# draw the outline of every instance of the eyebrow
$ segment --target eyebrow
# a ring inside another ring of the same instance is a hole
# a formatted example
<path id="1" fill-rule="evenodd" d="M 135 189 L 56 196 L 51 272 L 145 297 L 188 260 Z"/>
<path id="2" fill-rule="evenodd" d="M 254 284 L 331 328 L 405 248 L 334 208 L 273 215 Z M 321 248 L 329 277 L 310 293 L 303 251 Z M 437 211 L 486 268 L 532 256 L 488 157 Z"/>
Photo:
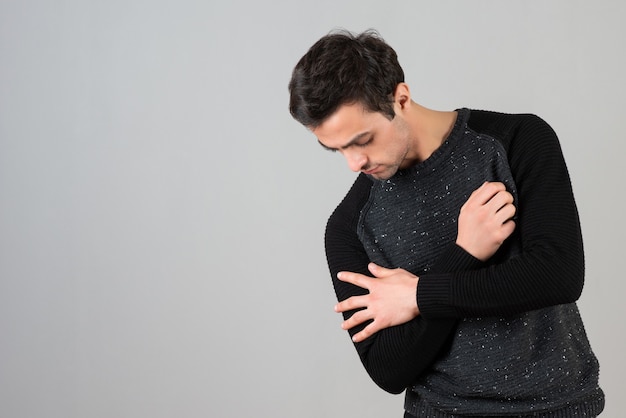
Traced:
<path id="1" fill-rule="evenodd" d="M 369 135 L 370 133 L 369 131 L 365 131 L 367 132 L 360 133 L 354 136 L 348 143 L 344 145 L 339 148 L 332 148 L 325 145 L 318 140 L 318 143 L 325 149 L 331 151 L 343 150 L 353 145 L 357 142 L 364 137 Z"/>

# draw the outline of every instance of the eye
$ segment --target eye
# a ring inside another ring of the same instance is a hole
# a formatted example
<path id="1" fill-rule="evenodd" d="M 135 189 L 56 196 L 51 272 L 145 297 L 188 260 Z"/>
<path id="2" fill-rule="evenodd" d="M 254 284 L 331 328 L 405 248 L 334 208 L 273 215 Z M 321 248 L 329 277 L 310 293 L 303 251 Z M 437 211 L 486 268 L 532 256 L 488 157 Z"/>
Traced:
<path id="1" fill-rule="evenodd" d="M 369 137 L 365 142 L 359 143 L 354 144 L 358 147 L 364 147 L 368 145 L 373 141 L 373 137 Z"/>
<path id="2" fill-rule="evenodd" d="M 318 142 L 320 146 L 324 149 L 331 152 L 335 152 L 338 150 L 335 148 L 331 148 L 325 145 L 318 139 Z"/>

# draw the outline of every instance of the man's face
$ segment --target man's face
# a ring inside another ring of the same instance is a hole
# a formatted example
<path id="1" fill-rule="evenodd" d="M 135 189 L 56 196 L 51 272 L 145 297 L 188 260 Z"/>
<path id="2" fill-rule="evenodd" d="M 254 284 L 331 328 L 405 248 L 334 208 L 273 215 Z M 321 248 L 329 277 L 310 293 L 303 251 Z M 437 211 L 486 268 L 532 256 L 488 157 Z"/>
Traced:
<path id="1" fill-rule="evenodd" d="M 362 172 L 380 180 L 388 179 L 394 175 L 398 169 L 408 167 L 416 161 L 410 157 L 412 144 L 407 123 L 397 111 L 393 120 L 389 120 L 386 116 L 379 112 L 369 112 L 360 104 L 349 104 L 342 106 L 318 127 L 312 130 L 323 147 L 332 151 L 338 151 L 345 157 L 350 169 L 356 172 Z"/>

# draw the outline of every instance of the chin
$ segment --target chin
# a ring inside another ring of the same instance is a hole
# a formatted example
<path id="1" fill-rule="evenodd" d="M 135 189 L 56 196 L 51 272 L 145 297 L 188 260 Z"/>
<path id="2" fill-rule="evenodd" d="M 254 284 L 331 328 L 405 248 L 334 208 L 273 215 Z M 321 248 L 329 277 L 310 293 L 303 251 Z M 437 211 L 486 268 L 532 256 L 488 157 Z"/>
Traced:
<path id="1" fill-rule="evenodd" d="M 375 173 L 370 176 L 374 178 L 382 181 L 387 180 L 394 176 L 397 171 L 397 170 L 393 169 L 395 170 L 383 170 L 380 172 Z"/>

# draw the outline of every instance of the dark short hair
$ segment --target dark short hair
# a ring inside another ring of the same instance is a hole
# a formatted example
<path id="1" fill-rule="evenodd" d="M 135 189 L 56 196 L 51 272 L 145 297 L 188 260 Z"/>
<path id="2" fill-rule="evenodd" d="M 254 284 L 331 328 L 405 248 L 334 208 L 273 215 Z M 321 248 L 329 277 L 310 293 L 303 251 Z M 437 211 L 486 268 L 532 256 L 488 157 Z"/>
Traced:
<path id="1" fill-rule="evenodd" d="M 355 34 L 345 31 L 332 32 L 318 40 L 299 61 L 294 69 L 289 83 L 290 101 L 289 107 L 291 115 L 298 121 L 309 128 L 314 128 L 320 125 L 341 106 L 345 104 L 361 103 L 367 111 L 380 112 L 390 119 L 394 119 L 393 96 L 398 84 L 404 82 L 404 73 L 398 61 L 396 53 L 373 29 L 359 34 Z"/>

